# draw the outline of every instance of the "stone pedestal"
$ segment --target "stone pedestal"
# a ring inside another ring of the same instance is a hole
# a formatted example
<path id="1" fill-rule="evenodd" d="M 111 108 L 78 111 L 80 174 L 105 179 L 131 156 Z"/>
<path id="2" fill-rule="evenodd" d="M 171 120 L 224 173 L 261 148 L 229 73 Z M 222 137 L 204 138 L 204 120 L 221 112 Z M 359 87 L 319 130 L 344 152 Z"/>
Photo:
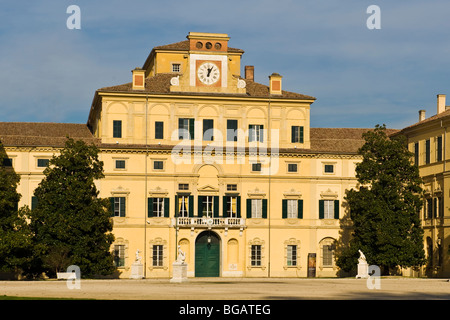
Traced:
<path id="1" fill-rule="evenodd" d="M 359 262 L 357 268 L 358 266 L 358 273 L 356 277 L 357 278 L 367 278 L 369 277 L 368 270 L 368 264 L 364 262 Z"/>
<path id="2" fill-rule="evenodd" d="M 143 267 L 142 263 L 136 262 L 131 265 L 131 274 L 130 279 L 142 279 L 144 278 L 143 273 Z"/>
<path id="3" fill-rule="evenodd" d="M 171 282 L 179 283 L 183 282 L 187 282 L 187 263 L 177 261 L 173 263 L 173 275 L 170 281 Z"/>

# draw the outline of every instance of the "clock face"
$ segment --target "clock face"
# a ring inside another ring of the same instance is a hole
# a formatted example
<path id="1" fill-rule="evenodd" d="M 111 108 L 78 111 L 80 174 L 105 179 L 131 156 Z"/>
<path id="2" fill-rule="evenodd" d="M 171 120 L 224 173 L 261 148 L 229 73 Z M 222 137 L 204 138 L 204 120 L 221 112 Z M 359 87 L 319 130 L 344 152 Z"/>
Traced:
<path id="1" fill-rule="evenodd" d="M 198 78 L 203 84 L 210 85 L 214 84 L 219 80 L 220 76 L 220 71 L 216 64 L 215 64 L 211 62 L 205 62 L 198 67 L 197 74 Z"/>

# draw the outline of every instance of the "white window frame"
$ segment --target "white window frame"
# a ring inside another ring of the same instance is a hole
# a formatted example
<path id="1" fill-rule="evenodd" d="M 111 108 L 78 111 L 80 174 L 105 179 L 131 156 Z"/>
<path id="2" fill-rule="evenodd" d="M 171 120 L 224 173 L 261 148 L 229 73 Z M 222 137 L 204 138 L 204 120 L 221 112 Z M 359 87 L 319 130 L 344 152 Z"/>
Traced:
<path id="1" fill-rule="evenodd" d="M 324 200 L 324 219 L 334 219 L 334 211 L 335 201 L 333 200 Z"/>
<path id="2" fill-rule="evenodd" d="M 181 63 L 172 63 L 172 72 L 176 72 L 177 73 L 181 72 Z M 176 70 L 177 69 L 179 70 Z"/>
<path id="3" fill-rule="evenodd" d="M 297 245 L 287 245 L 287 266 L 290 267 L 296 267 L 297 265 L 297 254 L 298 250 Z"/>
<path id="4" fill-rule="evenodd" d="M 178 212 L 179 217 L 188 217 L 189 215 L 189 196 L 185 195 L 180 195 L 178 199 L 179 203 Z"/>
<path id="5" fill-rule="evenodd" d="M 263 200 L 261 199 L 251 199 L 251 217 L 254 218 L 262 218 L 262 208 Z"/>
<path id="6" fill-rule="evenodd" d="M 229 196 L 228 199 L 228 209 L 227 216 L 231 218 L 236 218 L 237 216 L 237 196 Z M 233 203 L 234 205 L 234 211 L 233 208 Z"/>
<path id="7" fill-rule="evenodd" d="M 251 267 L 261 267 L 262 263 L 262 246 L 258 244 L 255 244 L 251 245 L 251 259 L 250 257 L 251 263 Z"/>
<path id="8" fill-rule="evenodd" d="M 298 200 L 296 199 L 288 199 L 287 202 L 287 218 L 297 218 L 298 216 Z"/>
<path id="9" fill-rule="evenodd" d="M 153 198 L 153 216 L 156 217 L 164 217 L 164 198 L 158 197 L 157 198 Z"/>
<path id="10" fill-rule="evenodd" d="M 153 254 L 152 257 L 152 266 L 155 267 L 163 267 L 164 263 L 164 245 L 160 244 L 154 244 L 152 247 Z"/>

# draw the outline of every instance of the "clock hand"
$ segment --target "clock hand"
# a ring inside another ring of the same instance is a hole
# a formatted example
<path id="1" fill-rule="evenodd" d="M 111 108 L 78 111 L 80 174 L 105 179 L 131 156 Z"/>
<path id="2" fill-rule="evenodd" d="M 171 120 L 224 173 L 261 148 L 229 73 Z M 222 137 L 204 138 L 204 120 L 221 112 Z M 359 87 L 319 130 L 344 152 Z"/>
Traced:
<path id="1" fill-rule="evenodd" d="M 208 68 L 207 78 L 208 77 L 209 77 L 211 72 L 213 68 L 211 67 L 212 68 Z"/>

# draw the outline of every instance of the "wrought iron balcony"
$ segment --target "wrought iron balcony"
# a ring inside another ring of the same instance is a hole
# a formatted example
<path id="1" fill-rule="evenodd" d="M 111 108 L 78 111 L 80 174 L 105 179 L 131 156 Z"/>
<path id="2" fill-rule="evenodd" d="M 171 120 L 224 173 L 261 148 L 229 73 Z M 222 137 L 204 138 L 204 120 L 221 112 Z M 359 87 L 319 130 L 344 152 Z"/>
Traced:
<path id="1" fill-rule="evenodd" d="M 176 220 L 176 226 L 181 227 L 193 227 L 216 228 L 245 228 L 245 218 L 234 218 L 230 217 L 226 218 L 220 217 L 177 217 Z"/>

